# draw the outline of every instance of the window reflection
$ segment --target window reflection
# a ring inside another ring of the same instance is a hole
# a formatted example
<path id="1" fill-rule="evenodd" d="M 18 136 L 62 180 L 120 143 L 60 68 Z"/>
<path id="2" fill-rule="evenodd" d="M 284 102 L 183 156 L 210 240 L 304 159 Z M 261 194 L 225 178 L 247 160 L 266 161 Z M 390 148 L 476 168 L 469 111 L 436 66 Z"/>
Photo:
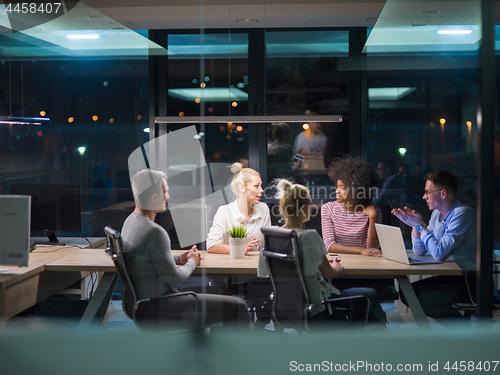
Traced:
<path id="1" fill-rule="evenodd" d="M 328 175 L 327 168 L 336 157 L 342 157 L 348 154 L 348 129 L 344 123 L 320 122 L 309 121 L 302 123 L 294 123 L 276 122 L 268 125 L 267 130 L 268 135 L 267 158 L 268 183 L 277 178 L 290 178 L 305 185 L 333 185 Z"/>
<path id="2" fill-rule="evenodd" d="M 168 67 L 168 115 L 173 116 L 201 116 L 248 115 L 248 86 L 253 79 L 254 84 L 257 77 L 248 77 L 248 35 L 244 33 L 215 33 L 213 34 L 169 34 L 168 39 L 169 62 Z"/>
<path id="3" fill-rule="evenodd" d="M 339 69 L 339 61 L 348 57 L 348 31 L 337 30 L 331 31 L 308 31 L 266 32 L 267 61 L 267 115 L 286 114 L 292 114 L 303 115 L 308 109 L 320 114 L 345 114 L 348 109 L 347 87 L 348 81 L 347 70 Z"/>

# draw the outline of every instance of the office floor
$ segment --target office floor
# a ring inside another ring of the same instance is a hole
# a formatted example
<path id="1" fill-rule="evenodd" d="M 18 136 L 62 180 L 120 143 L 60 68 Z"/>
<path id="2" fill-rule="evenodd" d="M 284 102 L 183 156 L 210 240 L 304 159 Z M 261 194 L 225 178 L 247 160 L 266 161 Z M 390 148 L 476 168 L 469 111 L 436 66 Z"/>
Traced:
<path id="1" fill-rule="evenodd" d="M 10 319 L 6 323 L 7 327 L 15 327 L 35 329 L 49 329 L 66 325 L 70 328 L 77 326 L 79 317 L 83 312 L 86 305 L 85 301 L 63 297 L 45 300 L 42 305 L 38 305 Z M 387 315 L 388 320 L 387 331 L 414 330 L 419 329 L 412 316 L 400 302 L 396 301 L 397 302 L 383 303 L 382 306 Z M 106 329 L 109 331 L 138 331 L 134 324 L 125 314 L 122 309 L 121 300 L 113 300 L 108 307 Z M 429 319 L 430 325 L 432 330 L 446 330 L 446 327 L 430 318 Z M 500 329 L 500 311 L 494 312 L 494 329 Z M 472 317 L 469 322 L 473 327 L 475 324 L 475 317 Z M 271 331 L 273 326 L 270 324 L 266 328 Z"/>
<path id="2" fill-rule="evenodd" d="M 405 330 L 416 330 L 418 327 L 410 312 L 406 312 L 406 307 L 402 305 L 398 301 L 395 303 L 384 303 L 382 306 L 387 315 L 388 321 L 387 329 L 390 331 Z M 137 330 L 134 324 L 124 313 L 121 306 L 121 301 L 112 301 L 108 310 L 108 317 L 107 330 Z M 429 317 L 431 329 L 436 330 L 447 330 L 444 326 Z M 495 326 L 496 328 L 500 328 L 500 311 L 498 311 L 494 314 Z M 475 325 L 475 318 L 471 318 L 471 325 Z M 266 327 L 272 330 L 272 323 Z"/>

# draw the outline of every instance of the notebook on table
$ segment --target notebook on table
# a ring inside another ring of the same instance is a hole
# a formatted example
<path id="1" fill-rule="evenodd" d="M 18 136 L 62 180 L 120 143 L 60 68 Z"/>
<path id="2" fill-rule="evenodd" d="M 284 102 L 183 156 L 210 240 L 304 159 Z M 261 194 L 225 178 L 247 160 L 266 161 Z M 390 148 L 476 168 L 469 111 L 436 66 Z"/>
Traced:
<path id="1" fill-rule="evenodd" d="M 390 260 L 409 265 L 429 264 L 436 263 L 442 263 L 438 261 L 431 257 L 424 256 L 408 255 L 404 242 L 401 230 L 399 227 L 375 223 L 379 243 L 384 257 L 384 258 Z"/>

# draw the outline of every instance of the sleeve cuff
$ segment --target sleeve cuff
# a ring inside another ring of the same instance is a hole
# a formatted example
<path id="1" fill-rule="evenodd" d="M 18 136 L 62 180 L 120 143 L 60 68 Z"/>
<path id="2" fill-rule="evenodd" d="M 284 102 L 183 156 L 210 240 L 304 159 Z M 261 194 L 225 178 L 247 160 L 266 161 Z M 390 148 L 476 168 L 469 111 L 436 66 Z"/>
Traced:
<path id="1" fill-rule="evenodd" d="M 421 238 L 418 239 L 412 236 L 411 235 L 412 241 L 412 245 L 415 246 L 415 245 L 423 242 Z"/>
<path id="2" fill-rule="evenodd" d="M 189 264 L 191 265 L 192 270 L 196 269 L 196 264 L 194 260 L 193 259 L 189 259 L 186 263 L 186 265 Z"/>
<path id="3" fill-rule="evenodd" d="M 420 232 L 420 240 L 423 242 L 426 236 L 427 236 L 431 233 L 429 229 L 427 227 L 426 229 Z"/>
<path id="4" fill-rule="evenodd" d="M 181 264 L 179 262 L 179 254 L 173 254 L 174 261 L 176 265 L 177 265 Z"/>

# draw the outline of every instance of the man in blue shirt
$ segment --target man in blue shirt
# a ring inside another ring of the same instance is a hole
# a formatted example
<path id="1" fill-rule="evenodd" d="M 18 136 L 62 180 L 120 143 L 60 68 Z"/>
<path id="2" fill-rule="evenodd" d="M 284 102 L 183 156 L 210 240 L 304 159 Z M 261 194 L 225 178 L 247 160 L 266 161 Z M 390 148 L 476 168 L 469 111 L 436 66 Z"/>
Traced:
<path id="1" fill-rule="evenodd" d="M 451 306 L 457 303 L 469 303 L 475 298 L 476 286 L 476 213 L 471 207 L 459 202 L 455 197 L 458 185 L 456 177 L 452 173 L 445 171 L 437 171 L 426 174 L 425 192 L 423 197 L 432 213 L 431 218 L 427 226 L 420 213 L 407 207 L 403 209 L 393 209 L 393 214 L 406 224 L 412 227 L 412 241 L 414 254 L 423 255 L 427 252 L 437 260 L 453 259 L 462 269 L 464 276 L 458 277 L 431 277 L 412 284 L 418 296 L 426 315 L 437 317 L 459 316 L 458 311 Z"/>

